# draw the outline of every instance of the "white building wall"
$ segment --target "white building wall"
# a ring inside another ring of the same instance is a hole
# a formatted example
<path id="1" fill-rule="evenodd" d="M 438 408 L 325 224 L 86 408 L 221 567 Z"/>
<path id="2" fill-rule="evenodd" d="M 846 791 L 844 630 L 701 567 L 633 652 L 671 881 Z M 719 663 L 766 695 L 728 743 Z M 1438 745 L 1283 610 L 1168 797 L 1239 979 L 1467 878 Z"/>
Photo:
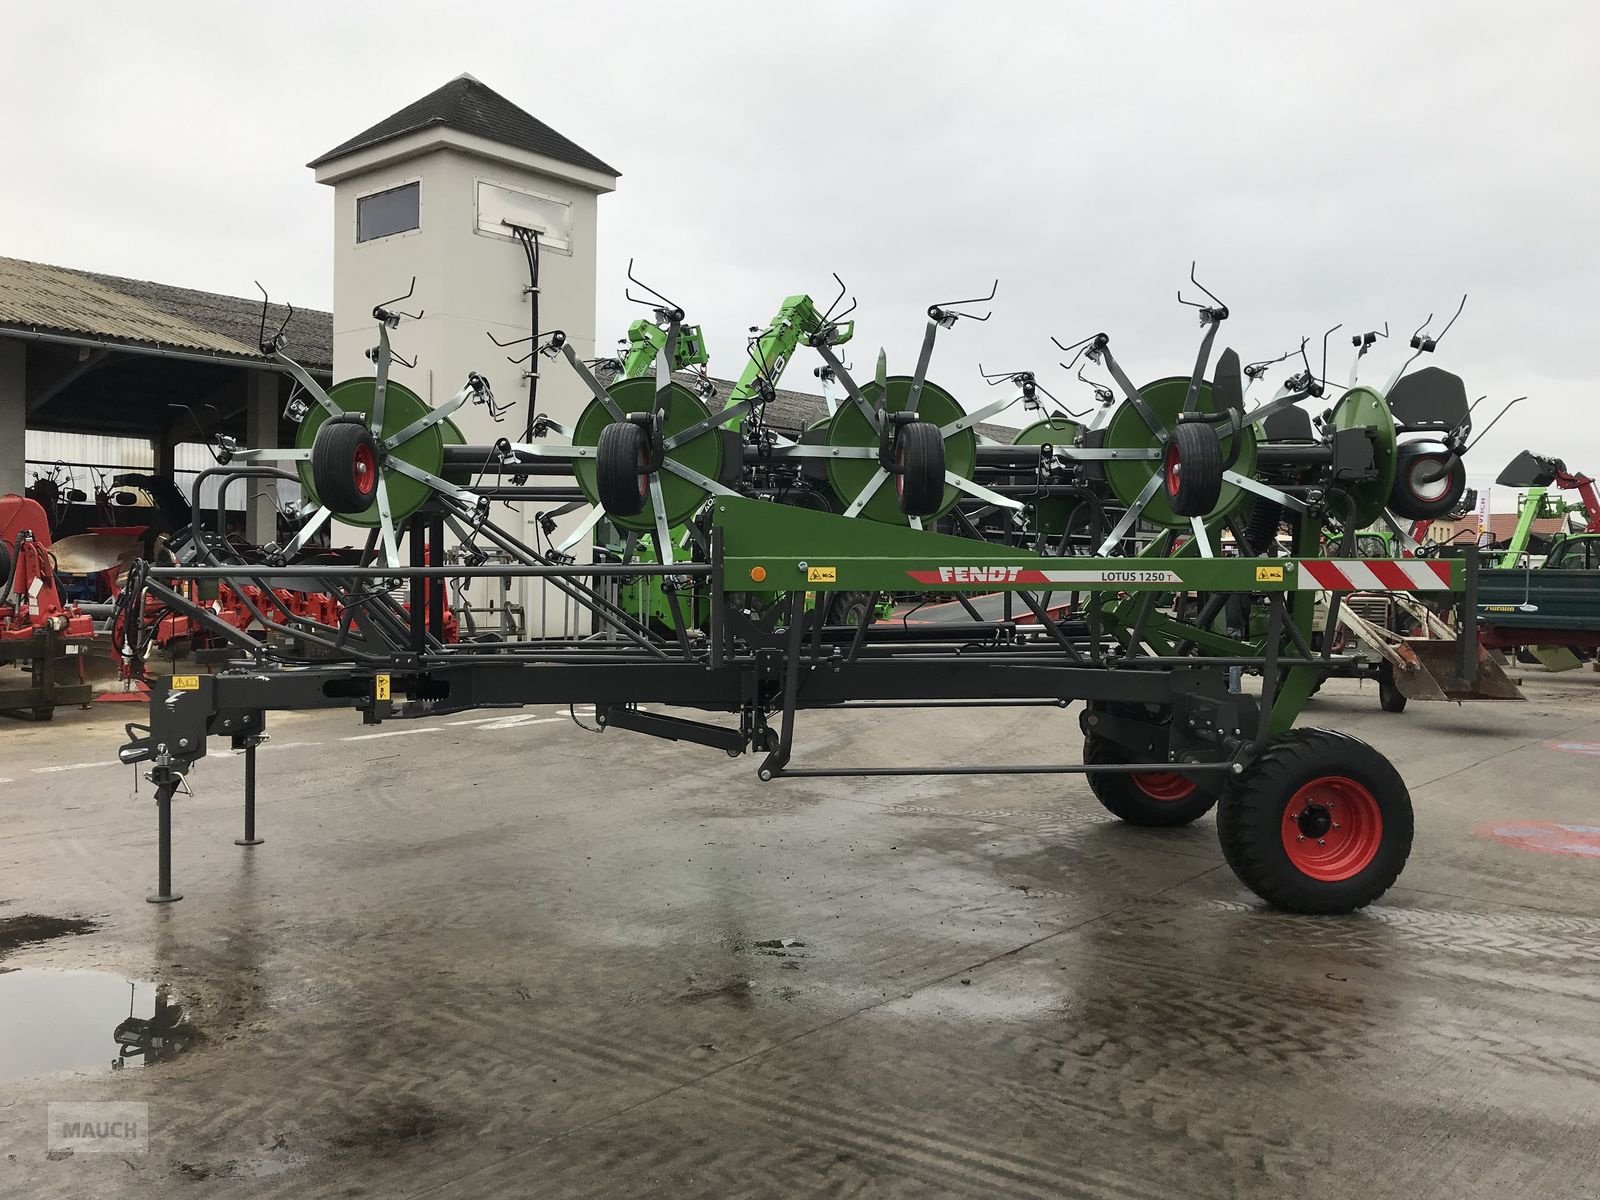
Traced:
<path id="1" fill-rule="evenodd" d="M 424 314 L 390 333 L 397 353 L 417 361 L 415 369 L 397 365 L 391 375 L 435 406 L 455 395 L 472 370 L 488 378 L 499 401 L 513 404 L 498 424 L 483 405 L 468 405 L 453 417 L 470 444 L 490 443 L 500 436 L 518 440 L 529 417 L 529 389 L 521 374 L 535 364 L 512 365 L 528 348 L 499 349 L 488 340 L 489 331 L 505 342 L 531 333 L 524 248 L 512 237 L 477 230 L 477 193 L 479 180 L 539 193 L 571 204 L 573 229 L 570 250 L 541 249 L 539 326 L 563 330 L 580 358 L 595 357 L 597 199 L 599 190 L 610 190 L 610 178 L 571 168 L 572 179 L 553 173 L 562 167 L 481 140 L 445 134 L 429 144 L 393 143 L 321 166 L 317 178 L 334 186 L 334 380 L 373 373 L 365 352 L 377 342 L 372 307 L 407 290 L 414 273 L 417 292 L 395 308 Z M 365 242 L 355 240 L 358 197 L 413 181 L 419 182 L 419 229 Z M 589 396 L 566 363 L 541 358 L 537 409 L 571 425 Z M 520 589 L 533 633 L 555 602 L 540 595 L 541 585 L 528 583 Z M 534 542 L 533 505 L 524 505 L 522 539 Z M 580 511 L 561 523 L 568 530 L 584 515 Z M 501 507 L 495 519 L 514 521 L 511 511 Z M 559 607 L 549 620 L 559 632 Z"/>

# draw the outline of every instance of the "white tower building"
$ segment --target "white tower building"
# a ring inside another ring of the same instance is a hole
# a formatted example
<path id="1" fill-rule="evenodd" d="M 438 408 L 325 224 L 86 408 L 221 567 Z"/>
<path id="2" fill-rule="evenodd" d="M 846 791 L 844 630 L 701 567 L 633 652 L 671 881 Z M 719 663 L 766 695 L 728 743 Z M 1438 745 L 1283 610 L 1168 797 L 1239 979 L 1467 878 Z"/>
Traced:
<path id="1" fill-rule="evenodd" d="M 395 349 L 416 367 L 396 364 L 393 376 L 434 405 L 453 396 L 473 370 L 489 379 L 499 405 L 512 404 L 499 424 L 482 405 L 469 405 L 454 416 L 469 444 L 520 437 L 531 414 L 530 397 L 536 387 L 536 408 L 570 425 L 589 397 L 570 370 L 542 358 L 515 366 L 506 359 L 528 351 L 497 349 L 486 334 L 508 341 L 530 335 L 535 312 L 540 330 L 562 329 L 580 358 L 595 357 L 597 197 L 616 188 L 617 170 L 465 73 L 310 162 L 317 181 L 334 189 L 334 380 L 371 374 L 366 352 L 377 343 L 372 307 L 405 293 L 415 275 L 416 293 L 393 307 L 422 316 L 403 323 L 393 335 Z M 560 630 L 560 615 L 535 584 L 521 590 L 530 633 Z M 538 232 L 538 286 L 535 306 L 526 251 L 512 225 Z M 536 383 L 525 375 L 543 365 Z"/>

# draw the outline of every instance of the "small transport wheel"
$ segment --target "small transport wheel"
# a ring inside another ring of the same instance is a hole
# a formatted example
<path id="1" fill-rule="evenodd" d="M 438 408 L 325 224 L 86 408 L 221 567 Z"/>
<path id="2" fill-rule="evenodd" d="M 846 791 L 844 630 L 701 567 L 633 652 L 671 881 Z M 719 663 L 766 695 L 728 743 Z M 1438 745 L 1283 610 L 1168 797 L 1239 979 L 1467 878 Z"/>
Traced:
<path id="1" fill-rule="evenodd" d="M 1395 682 L 1392 665 L 1386 660 L 1381 663 L 1378 676 L 1380 706 L 1383 711 L 1391 713 L 1401 713 L 1406 709 L 1407 697 L 1398 687 Z"/>
<path id="2" fill-rule="evenodd" d="M 619 516 L 633 516 L 641 511 L 649 494 L 649 476 L 643 469 L 646 462 L 646 430 L 633 422 L 619 421 L 606 426 L 601 432 L 596 453 L 598 497 L 605 512 Z"/>
<path id="3" fill-rule="evenodd" d="M 870 619 L 875 593 L 855 591 L 833 593 L 826 603 L 825 620 L 826 625 L 854 627 L 860 625 L 864 618 Z"/>
<path id="4" fill-rule="evenodd" d="M 895 459 L 899 472 L 894 477 L 901 511 L 909 516 L 930 516 L 938 511 L 943 501 L 945 485 L 945 451 L 943 438 L 939 428 L 930 422 L 914 421 L 899 428 L 895 443 Z"/>
<path id="5" fill-rule="evenodd" d="M 377 493 L 379 478 L 379 448 L 376 440 L 365 424 L 358 419 L 330 418 L 317 430 L 311 452 L 312 480 L 319 502 L 337 514 L 355 514 L 364 512 L 372 505 Z"/>
<path id="6" fill-rule="evenodd" d="M 1169 827 L 1189 824 L 1208 812 L 1217 801 L 1216 793 L 1201 788 L 1190 778 L 1171 771 L 1134 773 L 1087 773 L 1086 777 L 1094 794 L 1106 809 L 1125 822 L 1145 827 Z M 1084 764 L 1123 764 L 1131 761 L 1127 752 L 1109 740 L 1091 735 L 1084 740 Z"/>
<path id="7" fill-rule="evenodd" d="M 1279 735 L 1225 788 L 1218 807 L 1219 840 L 1227 862 L 1241 882 L 1272 905 L 1295 913 L 1346 914 L 1376 900 L 1393 884 L 1406 863 L 1413 837 L 1413 813 L 1409 793 L 1394 766 L 1374 748 L 1346 734 L 1308 727 Z"/>
<path id="8" fill-rule="evenodd" d="M 1214 509 L 1219 501 L 1223 484 L 1223 459 L 1220 441 L 1214 427 L 1202 421 L 1181 421 L 1173 428 L 1162 463 L 1163 478 L 1169 503 L 1175 514 L 1184 517 L 1204 517 Z"/>
<path id="9" fill-rule="evenodd" d="M 1444 517 L 1456 507 L 1465 492 L 1467 479 L 1464 462 L 1459 455 L 1440 443 L 1427 441 L 1415 441 L 1397 446 L 1397 469 L 1388 507 L 1397 515 L 1408 520 L 1424 520 Z"/>

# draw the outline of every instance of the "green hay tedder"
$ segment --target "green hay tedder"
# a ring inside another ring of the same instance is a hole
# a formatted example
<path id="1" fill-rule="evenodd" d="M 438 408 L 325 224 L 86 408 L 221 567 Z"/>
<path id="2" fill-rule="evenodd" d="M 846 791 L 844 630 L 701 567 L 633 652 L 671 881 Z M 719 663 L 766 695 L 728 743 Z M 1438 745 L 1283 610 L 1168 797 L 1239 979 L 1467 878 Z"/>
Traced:
<path id="1" fill-rule="evenodd" d="M 254 756 L 270 709 L 348 707 L 372 723 L 523 704 L 592 704 L 600 726 L 761 755 L 759 777 L 1084 774 L 1101 804 L 1122 820 L 1147 827 L 1188 824 L 1215 807 L 1223 852 L 1241 881 L 1272 904 L 1301 912 L 1343 913 L 1379 897 L 1402 871 L 1412 839 L 1412 803 L 1397 771 L 1377 750 L 1339 732 L 1293 727 L 1307 696 L 1342 661 L 1311 625 L 1315 596 L 1377 586 L 1471 606 L 1475 564 L 1458 560 L 1362 561 L 1354 537 L 1371 522 L 1421 519 L 1459 502 L 1470 417 L 1459 378 L 1431 368 L 1385 386 L 1330 386 L 1304 353 L 1270 399 L 1250 401 L 1272 364 L 1212 350 L 1229 310 L 1209 292 L 1197 303 L 1202 341 L 1192 371 L 1136 385 L 1103 332 L 1065 346 L 1068 369 L 1104 371 L 1092 409 L 1070 412 L 1028 370 L 991 375 L 1003 398 L 969 407 L 930 377 L 936 342 L 989 298 L 933 305 L 911 372 L 891 375 L 881 353 L 870 379 L 856 380 L 838 350 L 856 333 L 841 289 L 831 306 L 792 296 L 750 342 L 748 366 L 728 396 L 674 375 L 705 362 L 704 341 L 679 306 L 654 292 L 620 362 L 584 363 L 561 332 L 537 334 L 530 349 L 573 370 L 590 399 L 571 426 L 535 413 L 524 438 L 470 446 L 450 418 L 468 404 L 497 404 L 479 374 L 437 409 L 388 378 L 393 310 L 379 306 L 375 375 L 322 389 L 265 337 L 311 399 L 294 448 L 221 448 L 222 476 L 297 479 L 310 501 L 298 537 L 247 562 L 198 537 L 191 562 L 138 565 L 124 594 L 125 653 L 139 663 L 154 622 L 178 612 L 230 641 L 238 659 L 212 674 L 153 680 L 149 725 L 134 728 L 123 760 L 148 766 L 160 817 L 160 900 L 171 899 L 171 800 L 215 736 L 246 752 L 246 840 L 253 838 Z M 935 706 L 1063 708 L 1078 705 L 1082 753 L 1046 763 L 852 767 L 794 762 L 800 710 Z M 536 577 L 589 614 L 579 635 L 486 643 L 449 641 L 443 617 L 446 580 Z M 309 573 L 340 602 L 337 624 L 258 608 L 248 629 L 220 626 L 192 595 L 217 579 L 259 596 Z M 804 430 L 779 431 L 766 417 L 784 366 L 804 351 L 820 358 L 829 415 Z M 309 537 L 332 518 L 370 530 L 354 565 L 297 565 Z M 927 624 L 878 617 L 894 596 L 955 599 L 965 619 Z M 496 517 L 499 501 L 557 506 L 534 544 Z M 1025 427 L 1008 443 L 979 430 L 1017 405 Z M 611 552 L 591 556 L 596 530 L 610 529 Z M 630 596 L 643 580 L 654 590 L 648 613 Z M 1438 342 L 1419 329 L 1408 364 Z M 1337 555 L 1321 554 L 1327 529 L 1340 531 Z"/>

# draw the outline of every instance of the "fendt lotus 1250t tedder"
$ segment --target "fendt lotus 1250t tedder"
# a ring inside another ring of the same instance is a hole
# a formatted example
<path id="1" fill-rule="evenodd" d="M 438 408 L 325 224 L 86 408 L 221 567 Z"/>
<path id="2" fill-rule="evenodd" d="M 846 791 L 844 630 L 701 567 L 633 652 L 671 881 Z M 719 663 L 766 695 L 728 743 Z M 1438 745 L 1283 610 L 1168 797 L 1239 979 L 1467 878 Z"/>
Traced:
<path id="1" fill-rule="evenodd" d="M 649 330 L 635 340 L 654 361 L 605 382 L 558 331 L 536 333 L 531 348 L 573 370 L 592 398 L 570 428 L 535 413 L 523 439 L 469 446 L 451 418 L 467 404 L 496 404 L 480 374 L 436 409 L 390 377 L 390 334 L 402 315 L 378 306 L 374 375 L 322 389 L 264 329 L 262 343 L 298 380 L 309 402 L 292 449 L 221 447 L 210 477 L 295 480 L 309 499 L 298 535 L 247 560 L 215 538 L 192 536 L 185 562 L 136 564 L 118 603 L 121 648 L 136 666 L 161 620 L 179 613 L 238 650 L 213 673 L 151 678 L 150 714 L 121 752 L 153 781 L 159 822 L 159 901 L 171 899 L 171 801 L 217 736 L 246 754 L 245 843 L 254 839 L 255 752 L 271 709 L 356 708 L 369 723 L 527 704 L 592 704 L 600 726 L 761 755 L 759 778 L 1084 773 L 1100 803 L 1125 822 L 1154 826 L 1184 825 L 1215 807 L 1222 851 L 1242 882 L 1275 906 L 1311 913 L 1349 912 L 1381 895 L 1400 874 L 1412 844 L 1413 808 L 1400 772 L 1377 750 L 1340 732 L 1293 727 L 1304 701 L 1340 658 L 1313 645 L 1313 597 L 1358 588 L 1457 594 L 1469 630 L 1476 566 L 1469 560 L 1359 561 L 1354 533 L 1377 520 L 1411 521 L 1457 502 L 1469 419 L 1458 380 L 1442 371 L 1419 373 L 1399 422 L 1383 390 L 1361 384 L 1331 391 L 1300 346 L 1297 366 L 1270 399 L 1252 405 L 1247 394 L 1271 366 L 1211 350 L 1228 308 L 1208 292 L 1196 303 L 1203 335 L 1192 372 L 1136 385 L 1103 332 L 1061 348 L 1110 374 L 1093 413 L 1069 413 L 1025 370 L 1004 376 L 1017 394 L 970 410 L 928 376 L 936 341 L 978 302 L 933 305 L 913 371 L 856 381 L 836 349 L 855 331 L 835 304 L 791 303 L 751 341 L 751 368 L 733 397 L 677 382 L 673 370 L 700 355 L 682 309 L 654 292 Z M 795 764 L 797 712 L 927 706 L 1050 707 L 1080 706 L 1082 762 L 862 767 Z M 488 642 L 447 638 L 446 581 L 510 576 L 537 578 L 584 609 L 582 635 Z M 783 363 L 809 347 L 840 391 L 830 415 L 796 438 L 777 433 L 764 417 Z M 539 548 L 499 518 L 500 502 L 591 506 L 562 544 Z M 880 599 L 900 593 L 958 600 L 969 620 L 926 624 L 874 619 Z M 370 530 L 356 565 L 300 562 L 311 536 L 331 519 Z M 338 603 L 318 621 L 273 599 L 308 575 Z M 249 627 L 217 621 L 203 597 L 221 583 L 250 602 Z M 977 425 L 1019 403 L 1031 420 L 1010 445 L 979 435 Z M 666 618 L 651 621 L 622 598 L 639 579 L 656 582 Z M 621 553 L 584 562 L 599 527 Z M 1344 530 L 1337 558 L 1320 556 L 1327 529 Z M 1233 629 L 1224 614 L 1243 605 L 1254 618 Z M 1238 688 L 1236 667 L 1259 678 L 1259 691 Z M 1477 648 L 1467 640 L 1460 668 L 1470 678 Z M 1408 364 L 1437 341 L 1419 331 Z"/>

